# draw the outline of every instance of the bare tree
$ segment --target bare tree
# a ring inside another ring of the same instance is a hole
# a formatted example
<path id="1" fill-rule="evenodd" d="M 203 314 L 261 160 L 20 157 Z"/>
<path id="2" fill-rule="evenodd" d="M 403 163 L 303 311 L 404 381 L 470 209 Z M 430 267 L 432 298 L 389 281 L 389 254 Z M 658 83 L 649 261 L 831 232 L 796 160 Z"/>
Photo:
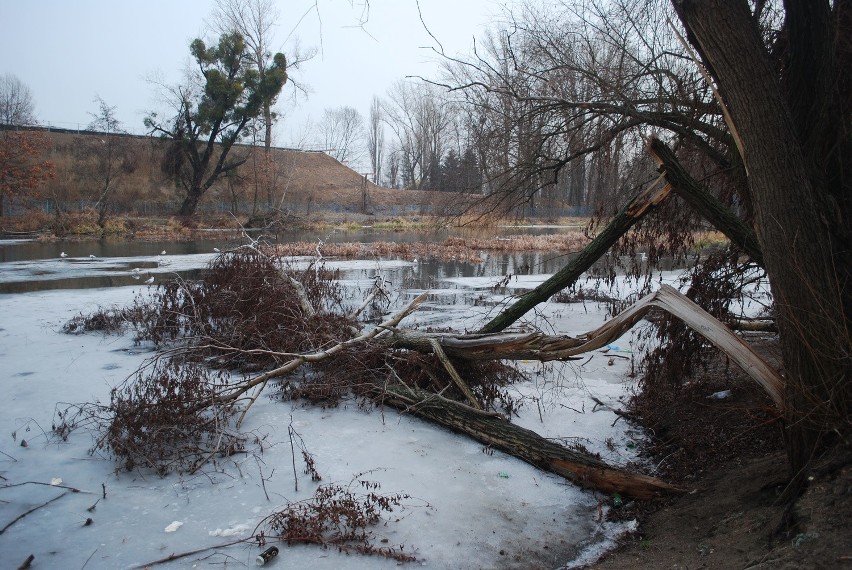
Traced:
<path id="1" fill-rule="evenodd" d="M 86 186 L 97 190 L 95 208 L 98 213 L 98 225 L 103 229 L 112 196 L 121 180 L 137 168 L 138 158 L 123 127 L 115 114 L 116 107 L 108 105 L 99 95 L 95 100 L 99 111 L 90 114 L 92 120 L 86 129 L 99 133 L 95 136 L 88 135 L 80 138 L 75 150 L 77 161 L 76 168 L 82 179 L 87 181 Z"/>
<path id="2" fill-rule="evenodd" d="M 35 124 L 34 105 L 31 90 L 16 76 L 10 73 L 0 76 L 0 123 L 7 125 L 14 125 L 18 126 Z"/>
<path id="3" fill-rule="evenodd" d="M 55 172 L 55 164 L 43 158 L 50 150 L 52 145 L 47 133 L 34 130 L 13 130 L 1 129 L 0 134 L 0 219 L 8 212 L 3 205 L 36 193 L 35 190 L 43 183 L 53 177 Z M 30 89 L 14 75 L 7 73 L 0 77 L 0 125 L 21 126 L 31 125 L 35 123 L 33 100 Z"/>
<path id="4" fill-rule="evenodd" d="M 433 183 L 449 140 L 454 109 L 445 99 L 439 89 L 433 85 L 399 80 L 389 89 L 386 109 L 386 120 L 395 136 L 399 162 L 401 181 L 404 186 L 419 189 L 429 188 Z"/>
<path id="5" fill-rule="evenodd" d="M 585 193 L 616 195 L 643 177 L 654 179 L 659 172 L 645 157 L 644 142 L 675 148 L 660 166 L 669 181 L 672 172 L 689 173 L 729 216 L 756 234 L 761 254 L 756 260 L 767 273 L 775 301 L 785 373 L 784 413 L 793 492 L 800 489 L 814 460 L 829 443 L 849 441 L 852 361 L 852 260 L 852 198 L 848 166 L 852 161 L 852 108 L 849 104 L 850 45 L 848 40 L 852 6 L 848 0 L 764 2 L 708 0 L 568 0 L 544 10 L 527 2 L 500 34 L 497 50 L 478 51 L 469 61 L 455 60 L 448 66 L 453 80 L 446 83 L 464 96 L 470 108 L 471 127 L 498 137 L 483 150 L 488 165 L 502 160 L 516 183 L 501 186 L 511 195 L 528 197 L 537 189 L 536 175 L 547 170 L 559 175 L 576 164 L 577 180 L 585 169 Z M 658 216 L 648 222 L 660 231 L 681 218 Z M 521 152 L 526 142 L 534 142 L 534 153 Z"/>
<path id="6" fill-rule="evenodd" d="M 375 95 L 371 102 L 370 112 L 368 121 L 367 144 L 373 178 L 373 182 L 378 184 L 381 179 L 385 146 L 384 128 L 383 111 L 380 99 Z"/>
<path id="7" fill-rule="evenodd" d="M 446 85 L 462 97 L 469 131 L 474 132 L 490 193 L 511 209 L 549 191 L 570 205 L 611 202 L 626 194 L 648 173 L 635 170 L 644 155 L 643 137 L 653 131 L 700 150 L 701 156 L 719 166 L 731 164 L 724 150 L 731 140 L 708 86 L 686 56 L 665 19 L 673 14 L 663 4 L 650 9 L 644 0 L 615 0 L 604 2 L 561 2 L 557 9 L 545 9 L 528 2 L 506 17 L 510 23 L 484 40 L 469 60 L 448 60 Z"/>
<path id="8" fill-rule="evenodd" d="M 849 2 L 784 2 L 782 28 L 771 35 L 761 29 L 763 2 L 752 6 L 746 1 L 672 1 L 689 39 L 725 99 L 728 128 L 736 135 L 736 149 L 749 171 L 745 189 L 754 204 L 757 232 L 776 305 L 785 376 L 786 440 L 794 493 L 805 486 L 808 472 L 821 451 L 833 442 L 848 446 L 852 407 L 852 255 L 850 248 L 852 241 L 852 179 L 847 170 L 852 161 L 852 108 L 849 104 L 849 67 L 852 57 L 849 43 L 836 40 L 848 36 L 852 7 Z"/>
<path id="9" fill-rule="evenodd" d="M 360 160 L 364 154 L 363 144 L 364 134 L 364 121 L 362 116 L 354 107 L 342 106 L 336 108 L 324 110 L 323 117 L 317 126 L 319 136 L 326 152 L 339 161 L 351 163 Z"/>

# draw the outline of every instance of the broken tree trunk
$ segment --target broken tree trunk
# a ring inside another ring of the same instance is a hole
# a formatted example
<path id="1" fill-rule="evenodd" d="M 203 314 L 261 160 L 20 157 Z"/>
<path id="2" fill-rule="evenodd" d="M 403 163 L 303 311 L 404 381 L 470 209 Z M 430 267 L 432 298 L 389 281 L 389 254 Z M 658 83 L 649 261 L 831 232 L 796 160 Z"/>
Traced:
<path id="1" fill-rule="evenodd" d="M 666 198 L 673 190 L 707 220 L 760 265 L 763 266 L 763 256 L 754 231 L 705 190 L 685 171 L 668 146 L 657 139 L 650 139 L 649 150 L 656 161 L 666 182 L 665 186 L 659 187 L 659 179 L 648 189 L 633 198 L 587 246 L 570 263 L 539 286 L 523 295 L 480 329 L 479 333 L 492 333 L 504 330 L 537 305 L 563 289 L 570 286 L 636 223 Z"/>
<path id="2" fill-rule="evenodd" d="M 653 138 L 649 142 L 648 147 L 652 156 L 658 164 L 659 170 L 677 195 L 682 198 L 717 229 L 748 255 L 757 264 L 763 266 L 763 254 L 754 231 L 693 179 L 680 163 L 671 149 L 659 139 Z"/>
<path id="3" fill-rule="evenodd" d="M 567 359 L 603 347 L 622 335 L 644 317 L 651 308 L 658 307 L 677 317 L 717 347 L 736 363 L 764 389 L 779 409 L 783 410 L 784 379 L 743 341 L 709 313 L 670 286 L 664 285 L 657 291 L 647 295 L 598 328 L 578 337 L 546 335 L 540 332 L 457 335 L 398 330 L 384 340 L 397 348 L 406 348 L 428 353 L 436 341 L 447 356 L 468 360 L 523 359 L 546 361 Z"/>
<path id="4" fill-rule="evenodd" d="M 545 301 L 561 290 L 571 285 L 618 241 L 629 229 L 669 196 L 671 187 L 667 184 L 661 186 L 659 178 L 651 187 L 634 197 L 586 247 L 567 265 L 543 283 L 522 296 L 479 330 L 480 333 L 492 333 L 501 331 L 510 326 L 530 310 L 540 303 Z"/>
<path id="5" fill-rule="evenodd" d="M 682 488 L 671 485 L 653 477 L 628 472 L 611 466 L 591 454 L 571 449 L 543 437 L 528 429 L 512 424 L 498 414 L 481 411 L 423 390 L 398 385 L 377 386 L 372 389 L 374 399 L 378 402 L 387 404 L 467 435 L 484 444 L 514 456 L 536 467 L 559 475 L 583 487 L 595 489 L 605 493 L 617 493 L 634 498 L 645 499 L 669 493 L 684 492 Z"/>

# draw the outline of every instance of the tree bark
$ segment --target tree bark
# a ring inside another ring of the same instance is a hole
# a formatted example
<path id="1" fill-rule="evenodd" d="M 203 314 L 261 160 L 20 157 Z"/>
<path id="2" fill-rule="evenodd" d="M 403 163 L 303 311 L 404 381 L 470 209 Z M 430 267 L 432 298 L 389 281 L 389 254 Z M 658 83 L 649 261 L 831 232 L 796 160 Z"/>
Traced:
<path id="1" fill-rule="evenodd" d="M 539 286 L 523 295 L 514 303 L 481 328 L 478 333 L 492 333 L 501 331 L 510 326 L 538 304 L 545 301 L 561 290 L 571 285 L 602 256 L 636 223 L 668 197 L 671 187 L 667 184 L 661 187 L 654 186 L 634 197 L 586 247 L 567 265 Z"/>
<path id="2" fill-rule="evenodd" d="M 780 84 L 745 0 L 673 0 L 675 9 L 719 85 L 743 143 L 743 153 L 756 214 L 757 232 L 778 314 L 778 324 L 786 373 L 787 446 L 793 482 L 801 482 L 813 457 L 827 433 L 848 431 L 848 414 L 850 407 L 850 346 L 849 327 L 841 291 L 846 284 L 840 282 L 832 259 L 833 251 L 828 212 L 822 208 L 824 198 L 817 194 L 820 172 L 809 167 L 792 118 L 801 113 L 789 107 L 782 94 Z M 816 2 L 813 9 L 827 10 L 828 2 Z M 791 50 L 808 50 L 807 45 L 790 45 Z M 816 58 L 811 65 L 824 64 Z"/>
<path id="3" fill-rule="evenodd" d="M 660 172 L 664 174 L 667 182 L 671 185 L 675 193 L 683 199 L 718 230 L 724 233 L 732 242 L 749 256 L 756 264 L 764 266 L 763 254 L 754 231 L 713 196 L 702 188 L 686 171 L 680 163 L 671 149 L 659 139 L 653 138 L 649 143 L 649 149 L 652 155 L 658 163 Z"/>
<path id="4" fill-rule="evenodd" d="M 564 360 L 601 348 L 621 336 L 643 318 L 652 307 L 660 308 L 678 318 L 713 344 L 738 365 L 763 388 L 779 410 L 783 411 L 784 379 L 742 340 L 706 311 L 670 286 L 664 285 L 657 291 L 647 295 L 598 328 L 576 337 L 546 335 L 540 332 L 451 335 L 446 333 L 427 333 L 416 331 L 397 330 L 384 339 L 394 348 L 404 348 L 421 352 L 434 352 L 436 343 L 447 356 L 468 360 L 496 360 L 500 359 L 549 361 Z"/>
<path id="5" fill-rule="evenodd" d="M 185 218 L 192 216 L 195 212 L 201 196 L 201 190 L 191 189 L 182 203 L 178 215 Z"/>
<path id="6" fill-rule="evenodd" d="M 455 401 L 446 399 L 427 391 L 399 386 L 377 386 L 371 389 L 373 398 L 380 403 L 387 404 L 465 434 L 486 445 L 519 458 L 536 467 L 559 475 L 582 487 L 595 489 L 607 493 L 619 493 L 629 497 L 645 499 L 666 494 L 683 492 L 685 490 L 649 476 L 631 473 L 612 467 L 598 458 L 588 453 L 570 449 L 543 437 L 530 430 L 513 424 L 497 414 L 480 411 Z"/>

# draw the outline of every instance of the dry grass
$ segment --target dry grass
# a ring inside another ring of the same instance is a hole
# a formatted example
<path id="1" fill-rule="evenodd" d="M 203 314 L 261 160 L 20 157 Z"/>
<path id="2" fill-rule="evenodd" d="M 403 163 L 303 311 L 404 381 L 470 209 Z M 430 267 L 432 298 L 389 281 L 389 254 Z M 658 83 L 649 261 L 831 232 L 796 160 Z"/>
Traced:
<path id="1" fill-rule="evenodd" d="M 313 242 L 294 242 L 276 246 L 276 254 L 284 256 L 316 256 L 318 250 L 325 257 L 352 259 L 392 258 L 407 259 L 427 259 L 450 260 L 479 263 L 483 252 L 498 253 L 526 252 L 530 251 L 571 252 L 580 251 L 590 240 L 580 232 L 564 234 L 537 236 L 520 235 L 489 239 L 476 239 L 451 237 L 440 243 L 378 241 L 371 243 L 325 243 L 320 246 Z"/>

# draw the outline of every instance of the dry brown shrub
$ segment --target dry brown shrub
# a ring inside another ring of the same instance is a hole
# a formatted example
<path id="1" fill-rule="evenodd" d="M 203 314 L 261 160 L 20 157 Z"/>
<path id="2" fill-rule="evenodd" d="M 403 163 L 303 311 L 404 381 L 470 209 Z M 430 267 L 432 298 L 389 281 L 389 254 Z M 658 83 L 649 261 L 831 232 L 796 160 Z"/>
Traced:
<path id="1" fill-rule="evenodd" d="M 81 406 L 76 414 L 64 411 L 55 432 L 64 437 L 80 424 L 93 425 L 101 435 L 95 448 L 107 450 L 119 460 L 123 468 L 148 467 L 159 473 L 194 470 L 213 458 L 243 450 L 245 438 L 229 428 L 235 407 L 249 385 L 241 377 L 231 380 L 225 372 L 215 373 L 206 368 L 252 370 L 268 370 L 302 355 L 337 345 L 360 331 L 357 321 L 346 313 L 341 288 L 332 273 L 313 266 L 304 271 L 290 271 L 278 258 L 251 247 L 218 256 L 199 283 L 176 279 L 161 284 L 149 298 L 138 297 L 132 307 L 113 312 L 103 310 L 88 318 L 80 316 L 67 325 L 67 329 L 107 328 L 120 321 L 134 323 L 139 341 L 145 340 L 170 349 L 171 359 L 163 355 L 132 379 L 113 390 L 109 405 Z M 393 384 L 415 385 L 461 401 L 465 398 L 435 355 L 397 349 L 382 340 L 360 342 L 328 358 L 303 366 L 280 380 L 280 396 L 332 407 L 345 398 L 358 396 L 366 409 L 375 401 L 376 388 Z M 499 361 L 477 362 L 457 361 L 454 367 L 469 385 L 482 408 L 512 414 L 516 408 L 505 387 L 521 377 L 517 370 Z"/>
<path id="2" fill-rule="evenodd" d="M 162 476 L 171 472 L 194 472 L 211 460 L 244 451 L 246 437 L 230 429 L 230 421 L 235 412 L 234 406 L 216 404 L 216 397 L 229 380 L 227 374 L 213 372 L 199 365 L 173 360 L 155 360 L 150 369 L 142 369 L 131 379 L 112 389 L 108 405 L 95 404 L 71 405 L 57 410 L 53 430 L 57 436 L 66 439 L 71 432 L 80 427 L 87 427 L 98 433 L 91 453 L 102 451 L 113 456 L 123 470 L 149 469 Z"/>
<path id="3" fill-rule="evenodd" d="M 289 504 L 285 509 L 273 513 L 258 525 L 255 534 L 262 545 L 271 540 L 276 540 L 289 544 L 313 544 L 328 548 L 336 548 L 341 551 L 380 556 L 403 562 L 412 562 L 417 559 L 404 551 L 404 545 L 379 547 L 373 544 L 374 536 L 370 529 L 386 521 L 385 515 L 405 508 L 405 502 L 412 498 L 406 494 L 383 495 L 377 492 L 379 483 L 357 479 L 358 485 L 364 489 L 364 493 L 357 493 L 349 487 L 336 484 L 319 486 L 310 500 Z"/>
<path id="4" fill-rule="evenodd" d="M 279 260 L 249 247 L 216 257 L 200 282 L 174 280 L 160 284 L 152 297 L 146 319 L 139 325 L 138 340 L 149 340 L 158 344 L 180 342 L 192 345 L 194 358 L 216 356 L 222 366 L 256 369 L 286 361 L 296 353 L 314 350 L 352 337 L 354 323 L 342 310 L 342 291 L 329 271 L 312 267 L 304 271 L 290 271 Z M 316 313 L 311 317 L 307 312 L 301 297 L 306 299 Z M 300 283 L 303 293 L 299 291 L 294 281 Z"/>
<path id="5" fill-rule="evenodd" d="M 82 334 L 88 332 L 117 333 L 123 330 L 125 326 L 130 322 L 127 309 L 117 308 L 100 308 L 89 315 L 78 314 L 63 325 L 62 332 L 69 334 Z"/>
<path id="6" fill-rule="evenodd" d="M 435 355 L 406 350 L 394 350 L 378 340 L 361 344 L 337 355 L 333 362 L 324 362 L 314 368 L 314 372 L 282 385 L 281 396 L 290 399 L 301 399 L 327 407 L 336 405 L 347 395 L 362 396 L 362 406 L 370 407 L 375 399 L 375 388 L 402 384 L 438 393 L 447 398 L 465 401 L 465 396 L 458 388 L 443 365 Z M 506 387 L 522 379 L 521 373 L 515 368 L 500 361 L 472 361 L 458 360 L 453 363 L 456 370 L 468 385 L 483 409 L 499 411 L 511 415 L 517 410 L 517 403 L 511 398 Z"/>
<path id="7" fill-rule="evenodd" d="M 660 383 L 677 389 L 692 378 L 697 371 L 706 369 L 708 362 L 717 352 L 701 334 L 687 326 L 680 320 L 665 312 L 654 312 L 652 318 L 655 326 L 647 330 L 648 340 L 654 348 L 648 352 L 641 365 L 644 371 L 643 388 L 652 392 Z M 738 251 L 730 249 L 713 253 L 694 266 L 684 279 L 688 281 L 687 297 L 703 308 L 720 321 L 729 323 L 741 317 L 733 308 L 734 303 L 745 304 L 751 292 L 760 291 L 760 284 L 765 274 L 752 263 L 740 263 Z"/>

